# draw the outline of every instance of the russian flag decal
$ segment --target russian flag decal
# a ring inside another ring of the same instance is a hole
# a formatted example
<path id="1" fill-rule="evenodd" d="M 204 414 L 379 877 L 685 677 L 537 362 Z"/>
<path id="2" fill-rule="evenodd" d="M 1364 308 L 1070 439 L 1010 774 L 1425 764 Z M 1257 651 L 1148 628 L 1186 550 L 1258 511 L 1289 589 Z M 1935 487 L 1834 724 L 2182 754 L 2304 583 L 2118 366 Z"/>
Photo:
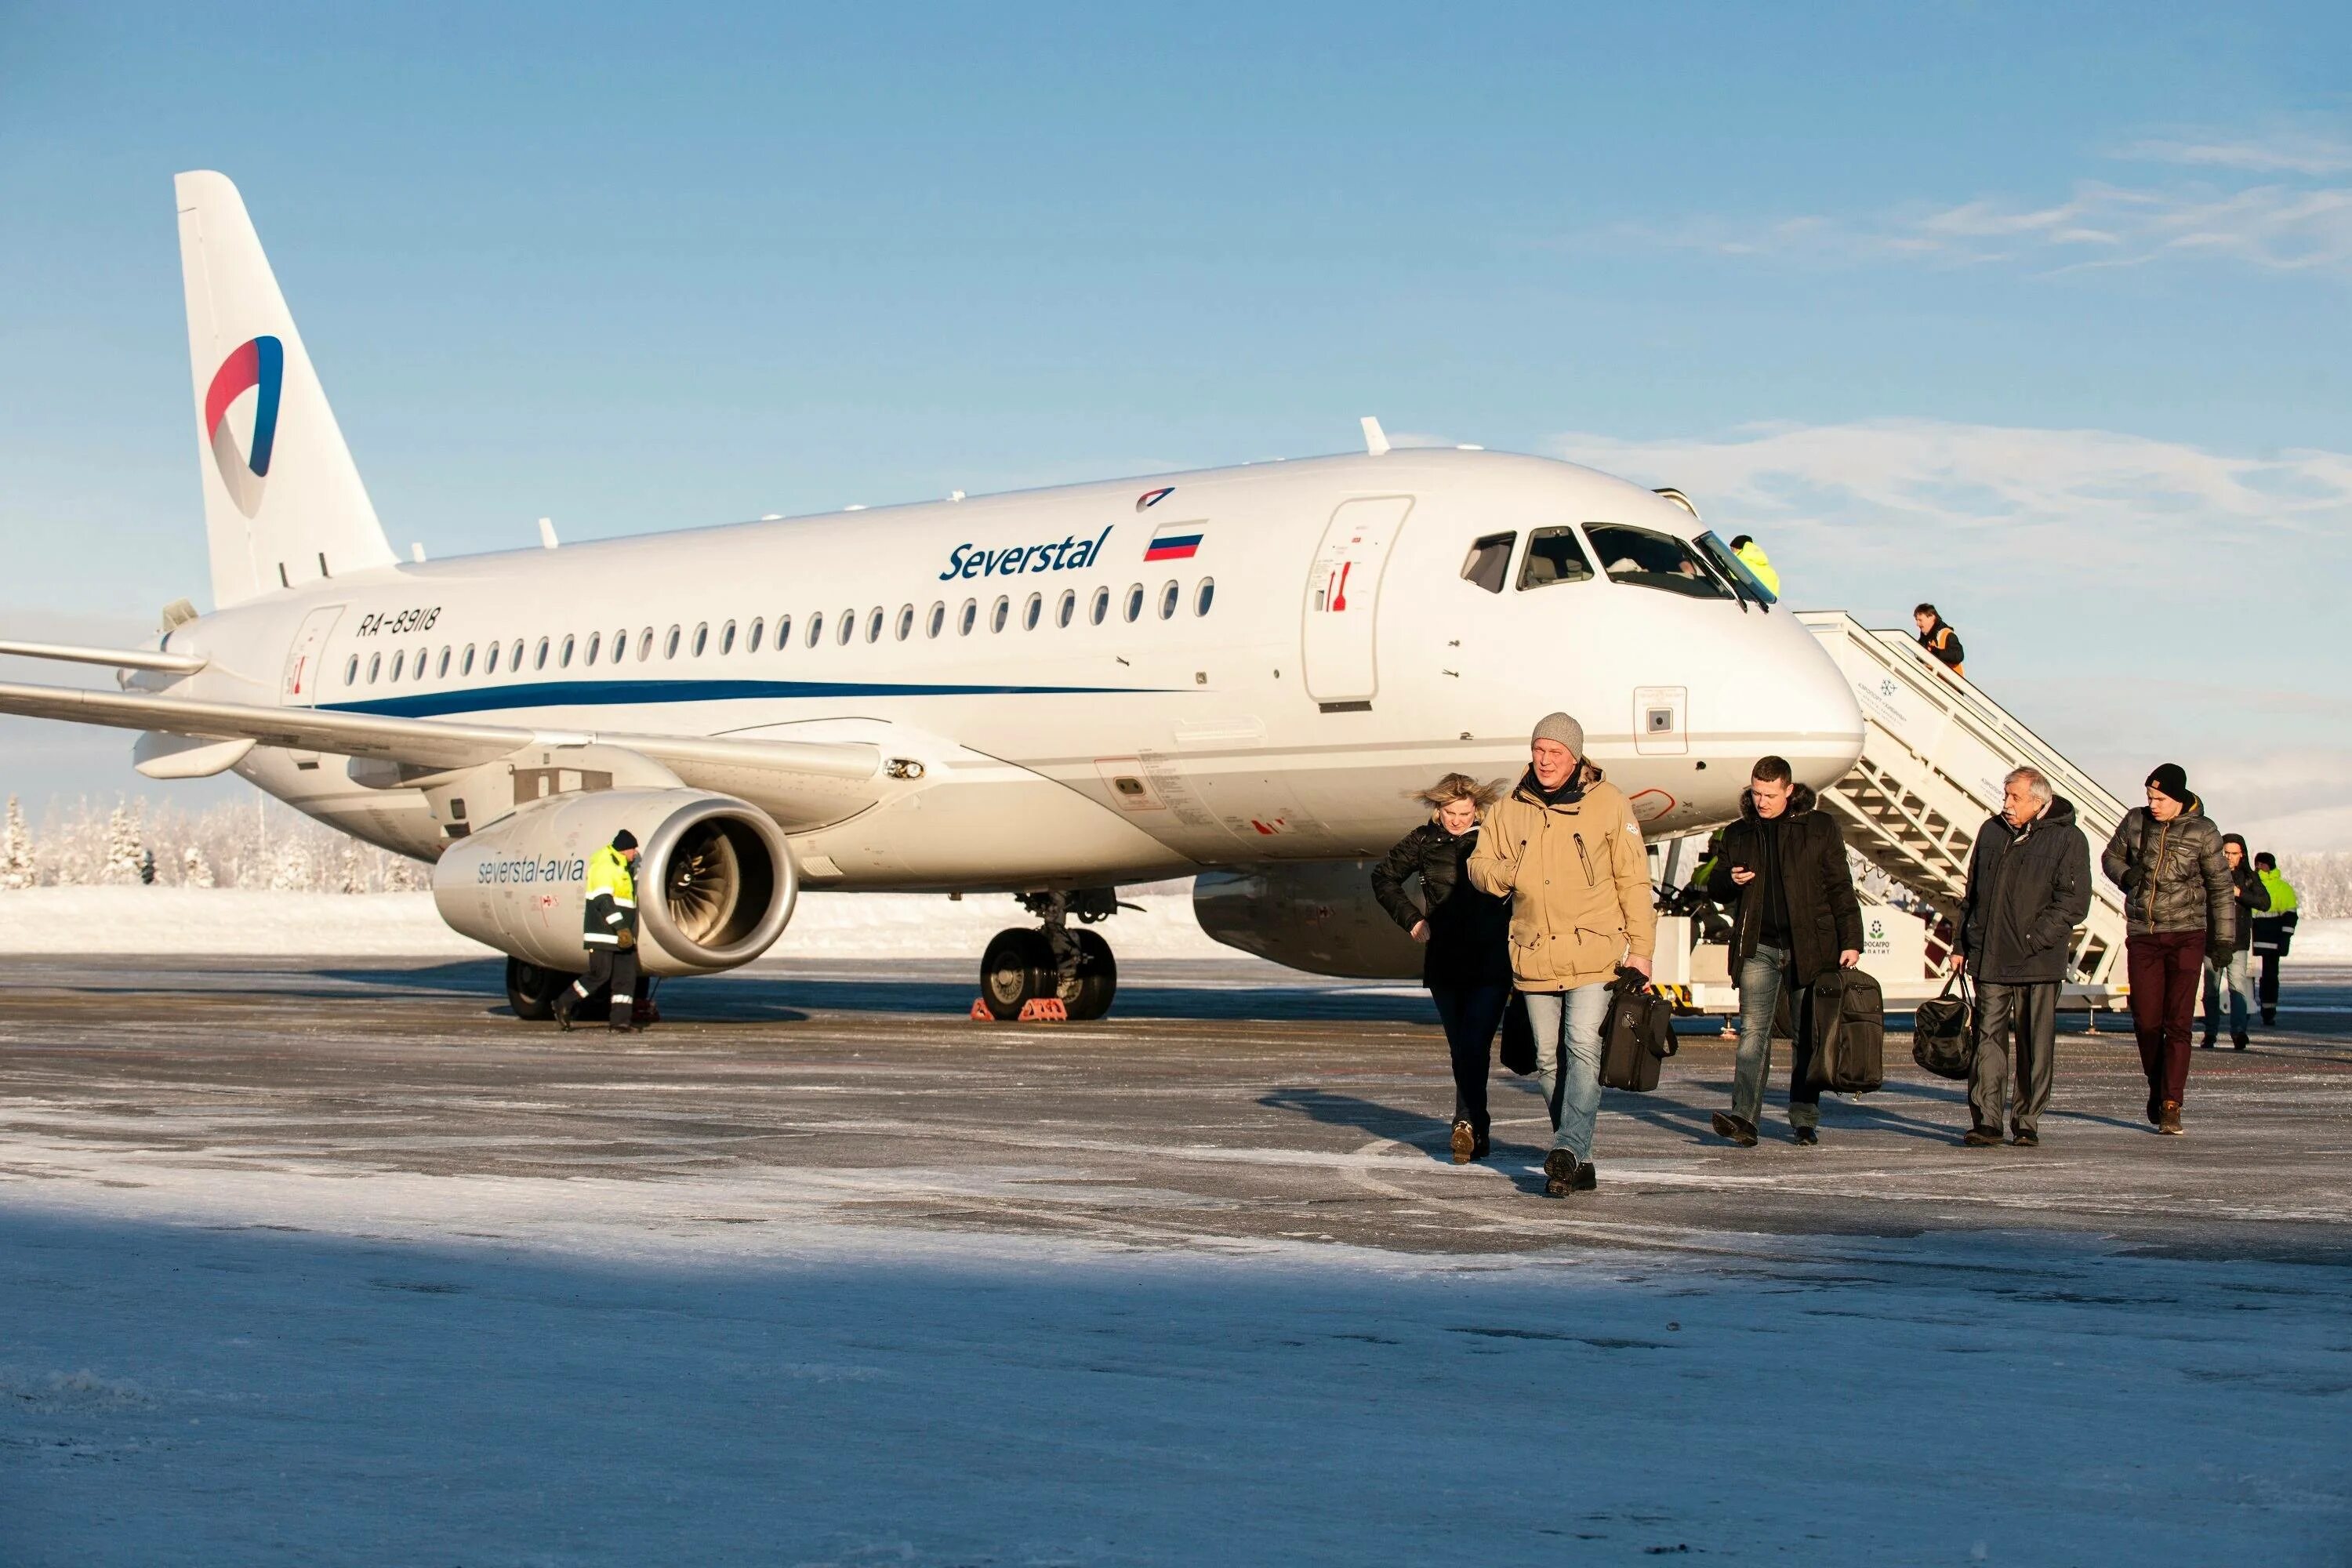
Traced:
<path id="1" fill-rule="evenodd" d="M 1164 524 L 1154 530 L 1143 559 L 1148 563 L 1192 558 L 1196 554 L 1204 536 L 1204 523 L 1196 521 Z"/>

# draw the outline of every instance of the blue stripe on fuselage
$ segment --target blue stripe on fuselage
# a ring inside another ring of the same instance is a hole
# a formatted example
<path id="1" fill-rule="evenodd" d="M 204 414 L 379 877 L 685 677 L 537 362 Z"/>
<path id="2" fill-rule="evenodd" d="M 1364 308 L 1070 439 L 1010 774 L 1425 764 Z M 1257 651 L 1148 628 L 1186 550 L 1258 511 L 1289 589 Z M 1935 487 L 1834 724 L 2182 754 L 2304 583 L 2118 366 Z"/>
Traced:
<path id="1" fill-rule="evenodd" d="M 656 680 L 614 679 L 541 682 L 469 689 L 420 692 L 414 695 L 317 705 L 324 711 L 421 719 L 521 708 L 604 706 L 737 700 L 1003 695 L 1108 695 L 1144 694 L 1163 689 L 1105 687 L 788 681 L 743 679 Z"/>

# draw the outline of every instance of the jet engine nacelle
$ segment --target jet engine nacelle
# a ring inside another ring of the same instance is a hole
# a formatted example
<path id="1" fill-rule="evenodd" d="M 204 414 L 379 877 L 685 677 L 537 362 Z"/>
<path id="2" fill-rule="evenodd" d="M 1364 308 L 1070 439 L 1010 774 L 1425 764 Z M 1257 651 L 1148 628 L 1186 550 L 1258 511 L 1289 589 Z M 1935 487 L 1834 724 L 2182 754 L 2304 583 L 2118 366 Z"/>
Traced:
<path id="1" fill-rule="evenodd" d="M 1195 878 L 1192 906 L 1202 931 L 1217 941 L 1286 966 L 1318 973 L 1358 978 L 1419 979 L 1424 952 L 1374 900 L 1370 881 L 1371 860 L 1297 864 L 1242 872 L 1206 872 Z"/>
<path id="2" fill-rule="evenodd" d="M 634 874 L 638 905 L 640 963 L 648 974 L 671 975 L 715 972 L 748 963 L 772 945 L 790 920 L 797 897 L 797 874 L 780 827 L 756 806 L 730 796 L 682 788 L 612 790 L 561 795 L 520 808 L 514 815 L 447 846 L 433 870 L 433 889 L 438 910 L 452 929 L 528 963 L 558 973 L 581 973 L 588 962 L 583 941 L 587 863 L 623 827 L 635 834 L 642 852 Z"/>

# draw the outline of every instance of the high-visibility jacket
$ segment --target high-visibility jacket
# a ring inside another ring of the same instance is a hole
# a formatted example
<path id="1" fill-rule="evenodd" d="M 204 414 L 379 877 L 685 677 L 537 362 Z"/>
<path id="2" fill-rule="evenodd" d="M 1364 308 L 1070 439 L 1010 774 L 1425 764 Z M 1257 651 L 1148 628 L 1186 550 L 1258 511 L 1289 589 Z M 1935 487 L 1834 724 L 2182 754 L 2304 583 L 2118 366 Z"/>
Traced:
<path id="1" fill-rule="evenodd" d="M 2257 873 L 2269 894 L 2269 911 L 2275 916 L 2299 910 L 2299 898 L 2295 891 L 2281 874 L 2275 870 L 2259 870 Z"/>
<path id="2" fill-rule="evenodd" d="M 2294 889 L 2277 870 L 2256 872 L 2270 900 L 2267 910 L 2252 912 L 2252 950 L 2257 953 L 2284 957 L 2291 952 L 2291 941 L 2299 922 L 2299 899 Z"/>
<path id="3" fill-rule="evenodd" d="M 637 931 L 637 914 L 634 880 L 628 864 L 621 853 L 608 845 L 596 851 L 587 868 L 583 942 L 590 947 L 635 945 Z"/>
<path id="4" fill-rule="evenodd" d="M 1736 553 L 1777 600 L 1780 595 L 1780 581 L 1765 551 L 1752 539 L 1738 548 Z"/>

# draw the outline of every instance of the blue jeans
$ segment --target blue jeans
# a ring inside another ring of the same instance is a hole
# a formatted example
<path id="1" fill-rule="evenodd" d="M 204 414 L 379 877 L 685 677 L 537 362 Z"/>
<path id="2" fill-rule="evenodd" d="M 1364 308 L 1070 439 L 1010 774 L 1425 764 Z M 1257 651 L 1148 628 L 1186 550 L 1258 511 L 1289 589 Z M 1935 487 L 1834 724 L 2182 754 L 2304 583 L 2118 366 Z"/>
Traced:
<path id="1" fill-rule="evenodd" d="M 1761 942 L 1742 965 L 1738 979 L 1740 1004 L 1739 1039 L 1736 1059 L 1732 1114 L 1754 1125 L 1759 1123 L 1766 1083 L 1769 1077 L 1772 1031 L 1782 990 L 1790 992 L 1792 1024 L 1792 1068 L 1788 1121 L 1792 1128 L 1819 1126 L 1819 1091 L 1807 1086 L 1810 985 L 1799 984 L 1790 971 L 1790 952 Z"/>
<path id="2" fill-rule="evenodd" d="M 1601 1095 L 1599 1074 L 1601 1051 L 1601 1033 L 1609 1007 L 1609 984 L 1603 981 L 1561 993 L 1525 993 L 1525 1000 L 1537 1049 L 1538 1084 L 1542 1089 L 1555 1130 L 1552 1147 L 1570 1151 L 1580 1162 L 1589 1161 Z"/>
<path id="3" fill-rule="evenodd" d="M 2230 1031 L 2233 1038 L 2245 1037 L 2249 1029 L 2249 1008 L 2258 1005 L 2251 975 L 2249 950 L 2242 948 L 2232 952 L 2225 970 L 2218 970 L 2209 959 L 2204 965 L 2202 978 L 2205 1037 L 2210 1040 L 2216 1037 L 2220 1009 L 2220 990 L 2225 985 L 2229 994 Z"/>

